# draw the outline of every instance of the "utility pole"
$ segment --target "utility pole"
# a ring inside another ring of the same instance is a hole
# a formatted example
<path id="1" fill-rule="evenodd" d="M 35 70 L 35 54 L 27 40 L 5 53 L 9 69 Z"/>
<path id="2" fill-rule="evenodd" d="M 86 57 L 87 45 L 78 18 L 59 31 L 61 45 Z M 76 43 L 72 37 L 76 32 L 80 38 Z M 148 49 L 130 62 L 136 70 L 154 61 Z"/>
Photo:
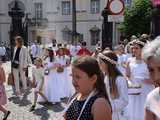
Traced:
<path id="1" fill-rule="evenodd" d="M 76 39 L 77 30 L 75 29 L 77 28 L 76 21 L 76 0 L 72 0 L 72 45 Z"/>
<path id="2" fill-rule="evenodd" d="M 23 18 L 25 14 L 25 10 L 24 12 L 19 5 L 19 1 L 15 0 L 14 2 L 14 6 L 10 9 L 8 13 L 12 20 L 11 22 L 10 31 L 10 39 L 11 53 L 11 57 L 12 59 L 14 48 L 15 42 L 14 37 L 18 35 L 23 36 L 23 31 L 22 22 L 22 18 Z"/>
<path id="3" fill-rule="evenodd" d="M 102 10 L 102 15 L 104 19 L 103 18 L 102 31 L 102 49 L 106 49 L 104 48 L 108 47 L 112 49 L 112 39 L 113 35 L 112 37 L 113 26 L 112 28 L 113 24 L 112 22 L 108 22 L 108 15 L 110 15 L 109 8 L 108 10 L 109 0 L 107 0 L 107 4 L 103 11 Z"/>
<path id="4" fill-rule="evenodd" d="M 152 18 L 152 33 L 150 34 L 152 34 L 154 38 L 158 36 L 159 34 L 160 36 L 160 4 L 159 0 L 155 0 L 151 1 L 153 2 Z"/>

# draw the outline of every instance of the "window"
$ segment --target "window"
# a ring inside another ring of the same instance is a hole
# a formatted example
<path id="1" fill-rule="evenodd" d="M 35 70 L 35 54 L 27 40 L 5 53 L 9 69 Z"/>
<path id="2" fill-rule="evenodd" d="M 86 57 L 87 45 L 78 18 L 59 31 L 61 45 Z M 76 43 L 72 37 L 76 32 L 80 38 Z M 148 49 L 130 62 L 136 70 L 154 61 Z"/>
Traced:
<path id="1" fill-rule="evenodd" d="M 95 31 L 93 32 L 92 30 L 91 35 L 91 45 L 96 45 L 100 39 L 100 32 L 99 31 Z"/>
<path id="2" fill-rule="evenodd" d="M 72 40 L 72 36 L 71 31 L 66 25 L 65 27 L 62 31 L 62 34 L 63 40 L 67 42 L 68 43 Z"/>
<path id="3" fill-rule="evenodd" d="M 91 39 L 91 45 L 95 45 L 99 42 L 97 41 L 100 41 L 100 29 L 98 27 L 94 26 L 94 27 L 90 29 Z"/>
<path id="4" fill-rule="evenodd" d="M 42 19 L 43 17 L 43 12 L 42 3 L 35 3 L 35 18 L 38 19 Z"/>
<path id="5" fill-rule="evenodd" d="M 91 6 L 90 4 L 91 9 L 91 13 L 94 14 L 101 12 L 100 11 L 100 0 L 91 0 Z"/>
<path id="6" fill-rule="evenodd" d="M 62 15 L 70 15 L 71 11 L 71 5 L 70 1 L 62 1 Z"/>

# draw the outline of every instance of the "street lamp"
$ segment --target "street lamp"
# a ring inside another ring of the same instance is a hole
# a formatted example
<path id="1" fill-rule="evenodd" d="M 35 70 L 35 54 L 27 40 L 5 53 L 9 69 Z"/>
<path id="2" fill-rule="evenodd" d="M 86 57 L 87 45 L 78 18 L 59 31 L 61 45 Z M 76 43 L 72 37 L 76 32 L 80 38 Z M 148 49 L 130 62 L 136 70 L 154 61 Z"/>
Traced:
<path id="1" fill-rule="evenodd" d="M 29 14 L 30 13 L 26 13 L 26 15 L 25 19 L 23 23 L 23 32 L 24 44 L 27 48 L 28 46 L 28 41 L 29 43 L 28 38 L 28 28 L 31 21 L 31 18 L 30 20 L 28 16 Z"/>
<path id="2" fill-rule="evenodd" d="M 159 34 L 160 36 L 160 1 L 158 0 L 152 0 L 153 7 L 152 14 L 152 34 L 154 38 L 158 36 Z"/>
<path id="3" fill-rule="evenodd" d="M 103 18 L 102 31 L 102 49 L 105 49 L 107 47 L 112 48 L 112 32 L 113 28 L 112 27 L 113 23 L 112 22 L 108 22 L 108 15 L 110 15 L 111 14 L 109 10 L 109 0 L 107 2 L 107 4 L 103 11 L 102 10 L 102 15 L 104 19 Z"/>
<path id="4" fill-rule="evenodd" d="M 10 38 L 11 54 L 11 58 L 13 57 L 14 45 L 15 44 L 14 41 L 14 37 L 18 35 L 23 36 L 22 20 L 22 19 L 24 16 L 24 12 L 23 7 L 22 9 L 18 0 L 15 0 L 9 4 L 9 11 L 8 13 L 12 20 L 10 28 Z"/>
<path id="5" fill-rule="evenodd" d="M 76 19 L 76 0 L 72 0 L 72 45 L 76 39 L 77 34 L 76 36 L 77 33 L 77 29 L 76 31 L 77 28 Z"/>

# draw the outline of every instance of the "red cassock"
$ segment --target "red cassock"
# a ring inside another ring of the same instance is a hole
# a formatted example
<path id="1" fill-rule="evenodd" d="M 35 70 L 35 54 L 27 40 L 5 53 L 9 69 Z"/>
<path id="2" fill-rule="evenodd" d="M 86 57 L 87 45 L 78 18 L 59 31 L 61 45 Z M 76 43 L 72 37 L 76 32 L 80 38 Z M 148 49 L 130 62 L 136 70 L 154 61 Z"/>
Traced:
<path id="1" fill-rule="evenodd" d="M 78 56 L 87 55 L 91 56 L 93 54 L 86 48 L 81 48 L 77 53 Z"/>
<path id="2" fill-rule="evenodd" d="M 64 51 L 65 55 L 70 56 L 70 52 L 69 49 L 65 48 L 64 47 Z"/>
<path id="3" fill-rule="evenodd" d="M 70 52 L 69 49 L 65 48 L 63 48 L 64 54 L 65 55 L 70 56 Z M 59 50 L 57 50 L 56 53 L 56 55 L 59 55 Z"/>

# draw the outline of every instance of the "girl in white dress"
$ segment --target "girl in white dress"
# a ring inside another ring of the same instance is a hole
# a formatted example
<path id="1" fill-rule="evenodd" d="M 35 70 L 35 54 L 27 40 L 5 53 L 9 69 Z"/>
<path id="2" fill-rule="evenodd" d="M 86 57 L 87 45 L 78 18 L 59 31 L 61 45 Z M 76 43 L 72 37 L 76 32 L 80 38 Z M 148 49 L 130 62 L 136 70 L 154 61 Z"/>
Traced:
<path id="1" fill-rule="evenodd" d="M 44 59 L 45 75 L 44 89 L 44 93 L 48 100 L 48 101 L 54 103 L 52 104 L 60 102 L 60 95 L 59 86 L 60 88 L 58 81 L 58 79 L 56 75 L 56 70 L 55 72 L 56 68 L 60 65 L 56 63 L 55 60 L 52 48 L 48 48 L 46 51 L 46 58 Z"/>
<path id="2" fill-rule="evenodd" d="M 59 89 L 61 98 L 70 97 L 70 87 L 68 79 L 68 73 L 66 72 L 69 72 L 67 68 L 68 67 L 70 62 L 69 61 L 69 57 L 65 56 L 63 48 L 59 48 L 57 57 L 56 58 L 56 63 L 59 64 L 59 65 L 56 70 L 57 71 L 56 74 L 58 81 L 57 87 L 58 85 L 59 87 Z"/>
<path id="3" fill-rule="evenodd" d="M 129 60 L 127 67 L 126 76 L 128 77 L 129 93 L 129 103 L 128 108 L 130 120 L 144 120 L 144 105 L 147 94 L 154 88 L 149 79 L 149 74 L 147 66 L 143 60 L 141 58 L 141 52 L 144 45 L 144 43 L 138 40 L 136 40 L 133 42 L 132 51 L 135 57 Z"/>
<path id="4" fill-rule="evenodd" d="M 34 89 L 35 87 L 34 92 L 34 102 L 30 109 L 30 112 L 34 110 L 36 106 L 38 95 L 38 94 L 42 96 L 40 97 L 43 97 L 45 101 L 48 101 L 44 94 L 43 95 L 44 83 L 44 68 L 42 66 L 42 59 L 38 58 L 36 58 L 35 63 L 35 68 L 34 66 L 32 70 L 33 82 L 32 80 L 33 83 Z"/>
<path id="5" fill-rule="evenodd" d="M 112 120 L 127 120 L 126 106 L 128 105 L 128 94 L 127 83 L 125 79 L 122 75 L 122 74 L 118 69 L 116 65 L 117 65 L 117 59 L 118 59 L 115 53 L 111 51 L 104 51 L 103 53 L 99 53 L 98 58 L 99 56 L 99 63 L 103 72 L 105 75 L 105 79 L 106 89 L 109 96 L 112 108 Z"/>
<path id="6" fill-rule="evenodd" d="M 157 38 L 149 44 L 144 47 L 142 54 L 143 58 L 147 64 L 149 70 L 150 76 L 156 87 L 155 89 L 148 94 L 145 105 L 145 120 L 160 120 L 160 38 Z"/>

